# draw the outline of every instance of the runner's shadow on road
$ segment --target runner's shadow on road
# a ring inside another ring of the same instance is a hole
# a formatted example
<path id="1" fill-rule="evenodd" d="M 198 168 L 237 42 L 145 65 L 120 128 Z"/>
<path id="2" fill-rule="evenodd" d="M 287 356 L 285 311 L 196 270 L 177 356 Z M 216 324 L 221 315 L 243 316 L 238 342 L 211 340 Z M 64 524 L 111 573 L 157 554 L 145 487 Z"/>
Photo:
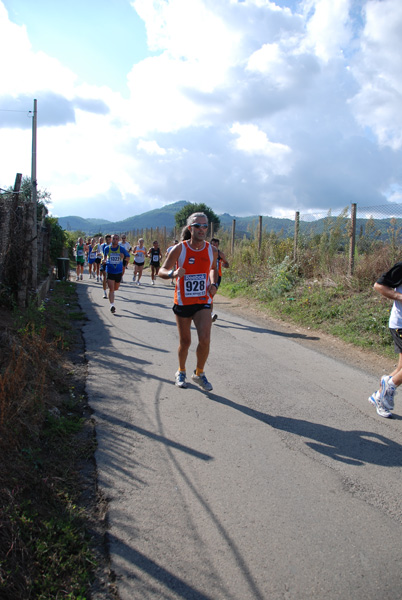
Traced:
<path id="1" fill-rule="evenodd" d="M 152 324 L 158 324 L 167 325 L 176 327 L 176 323 L 173 321 L 171 321 L 152 316 L 148 316 L 130 311 L 126 310 L 125 308 L 125 313 L 131 314 L 131 318 L 139 320 L 147 321 Z"/>
<path id="2" fill-rule="evenodd" d="M 158 293 L 152 293 L 150 292 L 162 289 L 149 284 L 145 284 L 140 286 L 135 285 L 135 287 L 129 288 L 125 288 L 124 286 L 119 288 L 122 292 L 128 292 L 132 291 L 138 294 L 138 300 L 143 302 L 142 298 L 146 297 L 150 297 L 155 299 L 159 299 L 163 298 L 173 300 L 173 296 L 174 288 L 172 287 L 169 291 L 173 292 L 169 295 Z"/>
<path id="3" fill-rule="evenodd" d="M 218 318 L 218 320 L 214 323 L 214 327 L 218 327 L 220 326 L 225 329 L 233 329 L 244 330 L 248 332 L 263 333 L 288 338 L 316 341 L 321 339 L 317 336 L 308 336 L 304 334 L 294 332 L 288 333 L 255 326 L 250 326 L 239 323 L 231 320 L 229 321 L 222 319 Z"/>
<path id="4" fill-rule="evenodd" d="M 119 299 L 122 303 L 136 304 L 140 306 L 150 306 L 154 308 L 157 308 L 167 310 L 171 310 L 171 307 L 157 302 L 149 302 L 145 300 L 141 299 L 136 299 L 138 298 L 133 299 L 121 296 Z"/>
<path id="5" fill-rule="evenodd" d="M 112 547 L 112 551 L 121 556 L 128 565 L 134 565 L 141 573 L 145 573 L 152 579 L 148 585 L 143 581 L 142 585 L 149 587 L 150 594 L 154 597 L 155 591 L 155 585 L 161 585 L 164 587 L 163 598 L 173 597 L 171 593 L 176 597 L 185 600 L 213 600 L 212 596 L 207 595 L 188 584 L 180 577 L 172 571 L 168 570 L 136 549 L 130 546 L 118 538 L 109 533 L 108 536 L 108 545 Z M 129 580 L 133 578 L 132 569 L 126 567 L 126 573 L 122 575 Z M 143 576 L 139 580 L 144 580 Z"/>
<path id="6" fill-rule="evenodd" d="M 250 417 L 254 418 L 276 429 L 304 438 L 310 438 L 305 443 L 309 448 L 334 460 L 354 466 L 362 466 L 369 464 L 387 467 L 402 467 L 402 445 L 374 432 L 359 430 L 345 431 L 332 427 L 299 419 L 270 415 L 243 405 L 238 404 L 221 396 L 210 393 L 210 398 L 216 402 L 239 411 Z"/>
<path id="7" fill-rule="evenodd" d="M 96 410 L 96 417 L 103 420 L 110 425 L 121 428 L 126 432 L 128 431 L 133 432 L 146 437 L 167 447 L 183 452 L 201 460 L 206 461 L 213 460 L 213 456 L 199 451 L 154 432 L 140 427 L 105 412 Z"/>

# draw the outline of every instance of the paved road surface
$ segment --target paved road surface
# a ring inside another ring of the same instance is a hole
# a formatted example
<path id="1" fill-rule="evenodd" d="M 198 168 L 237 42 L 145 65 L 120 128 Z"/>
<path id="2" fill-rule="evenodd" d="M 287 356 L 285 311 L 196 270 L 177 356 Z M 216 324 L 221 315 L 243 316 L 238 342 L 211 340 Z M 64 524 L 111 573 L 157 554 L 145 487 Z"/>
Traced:
<path id="1" fill-rule="evenodd" d="M 218 320 L 213 326 L 212 346 L 206 372 L 215 389 L 209 395 L 193 385 L 181 390 L 172 384 L 177 366 L 177 333 L 172 309 L 173 287 L 160 279 L 154 287 L 146 274 L 141 287 L 124 282 L 116 296 L 117 315 L 112 315 L 98 283 L 88 280 L 78 284 L 81 305 L 90 319 L 83 329 L 89 366 L 87 390 L 97 423 L 99 485 L 109 501 L 109 536 L 111 561 L 122 600 L 207 600 L 402 599 L 402 411 L 391 420 L 380 419 L 366 400 L 377 384 L 377 377 L 318 353 L 315 349 L 303 347 L 296 332 L 284 334 L 255 320 L 249 321 L 225 311 L 225 299 L 217 299 Z M 195 337 L 188 361 L 188 375 L 195 366 Z"/>

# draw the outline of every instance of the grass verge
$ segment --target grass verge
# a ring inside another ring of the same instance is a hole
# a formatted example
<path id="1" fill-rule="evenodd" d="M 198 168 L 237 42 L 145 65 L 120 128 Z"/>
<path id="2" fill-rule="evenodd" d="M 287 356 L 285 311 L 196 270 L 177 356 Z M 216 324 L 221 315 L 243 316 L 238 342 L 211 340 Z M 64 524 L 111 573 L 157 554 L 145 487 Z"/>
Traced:
<path id="1" fill-rule="evenodd" d="M 332 280 L 298 281 L 286 287 L 279 293 L 272 291 L 278 289 L 268 280 L 247 282 L 236 280 L 236 275 L 232 275 L 223 281 L 219 290 L 222 294 L 232 298 L 242 297 L 254 300 L 260 309 L 277 318 L 300 325 L 304 327 L 328 333 L 361 348 L 373 350 L 384 357 L 395 357 L 388 328 L 389 311 L 392 303 L 377 294 L 371 289 L 360 291 L 353 288 L 353 281 L 344 279 L 337 282 Z"/>

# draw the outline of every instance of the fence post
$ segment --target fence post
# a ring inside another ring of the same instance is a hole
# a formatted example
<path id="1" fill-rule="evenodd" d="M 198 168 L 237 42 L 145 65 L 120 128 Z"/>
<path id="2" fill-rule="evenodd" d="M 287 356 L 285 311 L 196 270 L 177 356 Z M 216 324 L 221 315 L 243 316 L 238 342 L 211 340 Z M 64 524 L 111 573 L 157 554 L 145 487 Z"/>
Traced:
<path id="1" fill-rule="evenodd" d="M 297 263 L 298 247 L 299 227 L 300 214 L 299 211 L 295 211 L 295 221 L 294 238 L 293 262 Z"/>
<path id="2" fill-rule="evenodd" d="M 231 249 L 231 253 L 233 256 L 234 252 L 234 245 L 235 237 L 236 221 L 237 220 L 233 219 L 232 224 L 232 232 Z"/>
<path id="3" fill-rule="evenodd" d="M 258 235 L 258 251 L 260 254 L 261 249 L 262 235 L 262 216 L 259 216 L 259 220 Z"/>
<path id="4" fill-rule="evenodd" d="M 349 260 L 348 271 L 348 275 L 351 276 L 353 275 L 354 267 L 355 245 L 356 239 L 356 220 L 357 204 L 352 202 L 351 207 L 351 216 L 350 237 Z"/>
<path id="5" fill-rule="evenodd" d="M 36 168 L 37 164 L 37 100 L 34 98 L 34 106 L 32 122 L 32 145 L 31 168 L 31 201 L 33 216 L 31 223 L 32 239 L 29 245 L 31 258 L 31 284 L 34 291 L 36 292 L 38 285 L 38 233 L 37 210 L 37 172 Z"/>

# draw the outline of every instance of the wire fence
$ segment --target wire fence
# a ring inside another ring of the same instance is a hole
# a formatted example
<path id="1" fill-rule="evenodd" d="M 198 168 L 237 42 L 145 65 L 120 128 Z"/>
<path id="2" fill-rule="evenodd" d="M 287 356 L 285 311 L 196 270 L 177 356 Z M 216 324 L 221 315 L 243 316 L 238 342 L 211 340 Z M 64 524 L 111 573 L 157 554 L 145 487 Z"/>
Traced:
<path id="1" fill-rule="evenodd" d="M 402 219 L 402 204 L 394 203 L 390 203 L 386 205 L 368 206 L 360 206 L 356 203 L 356 215 L 358 219 L 373 219 L 377 220 L 388 219 Z M 304 222 L 314 222 L 328 218 L 336 218 L 345 212 L 347 218 L 350 218 L 352 205 L 348 205 L 343 209 L 338 209 L 335 211 L 330 210 L 326 211 L 310 213 L 300 214 L 300 220 Z"/>

